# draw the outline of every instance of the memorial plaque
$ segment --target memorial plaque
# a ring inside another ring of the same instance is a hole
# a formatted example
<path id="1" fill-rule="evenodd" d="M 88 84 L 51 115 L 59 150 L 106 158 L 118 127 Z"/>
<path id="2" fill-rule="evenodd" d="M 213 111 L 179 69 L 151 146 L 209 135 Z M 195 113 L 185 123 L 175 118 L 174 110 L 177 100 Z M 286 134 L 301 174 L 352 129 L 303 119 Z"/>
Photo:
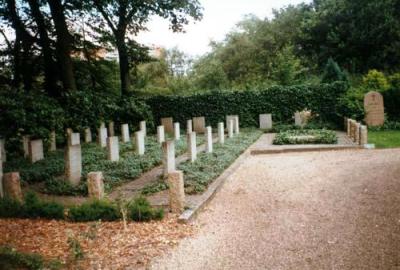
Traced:
<path id="1" fill-rule="evenodd" d="M 367 93 L 364 98 L 365 121 L 368 126 L 382 126 L 384 123 L 384 102 L 383 97 L 380 93 L 373 91 L 368 93 Z"/>

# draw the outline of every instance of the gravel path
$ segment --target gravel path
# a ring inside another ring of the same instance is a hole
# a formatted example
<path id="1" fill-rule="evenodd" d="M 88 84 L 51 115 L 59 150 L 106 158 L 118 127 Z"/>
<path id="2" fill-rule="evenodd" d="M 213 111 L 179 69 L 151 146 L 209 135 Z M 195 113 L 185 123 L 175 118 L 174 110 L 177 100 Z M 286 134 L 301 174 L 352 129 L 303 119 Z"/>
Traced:
<path id="1" fill-rule="evenodd" d="M 228 180 L 206 209 L 199 216 L 195 222 L 199 229 L 198 233 L 193 237 L 183 240 L 178 247 L 154 262 L 151 269 L 337 269 L 400 269 L 400 149 L 392 150 L 369 150 L 271 155 L 249 157 L 242 165 Z"/>

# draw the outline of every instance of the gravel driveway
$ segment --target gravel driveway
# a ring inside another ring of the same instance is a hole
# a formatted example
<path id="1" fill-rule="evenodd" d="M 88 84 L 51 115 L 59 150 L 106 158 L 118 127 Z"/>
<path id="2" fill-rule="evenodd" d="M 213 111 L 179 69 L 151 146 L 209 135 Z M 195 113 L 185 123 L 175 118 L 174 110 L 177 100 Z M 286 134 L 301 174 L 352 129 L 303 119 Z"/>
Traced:
<path id="1" fill-rule="evenodd" d="M 153 263 L 151 269 L 299 269 L 400 269 L 400 149 L 392 150 L 369 150 L 268 155 L 249 157 L 228 180 L 206 209 L 200 214 L 194 223 L 200 228 L 194 237 L 183 240 L 178 247 Z"/>

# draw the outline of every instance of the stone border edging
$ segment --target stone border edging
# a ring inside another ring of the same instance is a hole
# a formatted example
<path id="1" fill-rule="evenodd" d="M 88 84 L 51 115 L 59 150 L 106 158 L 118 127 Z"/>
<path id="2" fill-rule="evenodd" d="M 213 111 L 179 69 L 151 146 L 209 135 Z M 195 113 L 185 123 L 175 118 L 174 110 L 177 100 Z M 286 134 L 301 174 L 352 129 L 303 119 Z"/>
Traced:
<path id="1" fill-rule="evenodd" d="M 348 145 L 338 145 L 334 146 L 326 146 L 306 147 L 302 147 L 294 148 L 286 147 L 274 149 L 273 148 L 256 150 L 251 150 L 250 153 L 252 155 L 260 155 L 275 154 L 288 153 L 309 152 L 314 152 L 331 151 L 350 150 L 365 149 L 365 147 L 356 145 L 352 146 Z"/>

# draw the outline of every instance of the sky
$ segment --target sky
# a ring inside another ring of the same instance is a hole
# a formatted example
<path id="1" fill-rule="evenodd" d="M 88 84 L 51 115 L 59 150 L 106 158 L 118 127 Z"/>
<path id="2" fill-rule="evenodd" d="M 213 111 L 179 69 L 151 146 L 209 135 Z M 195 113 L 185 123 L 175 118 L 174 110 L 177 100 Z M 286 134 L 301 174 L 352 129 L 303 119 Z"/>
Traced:
<path id="1" fill-rule="evenodd" d="M 227 33 L 234 28 L 236 24 L 248 14 L 253 14 L 260 18 L 272 17 L 272 10 L 277 9 L 292 4 L 294 5 L 303 2 L 310 2 L 310 0 L 200 0 L 203 9 L 203 20 L 196 22 L 191 21 L 191 23 L 185 27 L 185 33 L 173 33 L 169 29 L 169 22 L 158 17 L 153 17 L 147 26 L 150 31 L 139 33 L 137 40 L 142 43 L 149 46 L 158 46 L 170 49 L 170 48 L 177 47 L 182 51 L 191 56 L 198 56 L 210 51 L 209 44 L 211 40 L 216 41 L 222 41 Z"/>

